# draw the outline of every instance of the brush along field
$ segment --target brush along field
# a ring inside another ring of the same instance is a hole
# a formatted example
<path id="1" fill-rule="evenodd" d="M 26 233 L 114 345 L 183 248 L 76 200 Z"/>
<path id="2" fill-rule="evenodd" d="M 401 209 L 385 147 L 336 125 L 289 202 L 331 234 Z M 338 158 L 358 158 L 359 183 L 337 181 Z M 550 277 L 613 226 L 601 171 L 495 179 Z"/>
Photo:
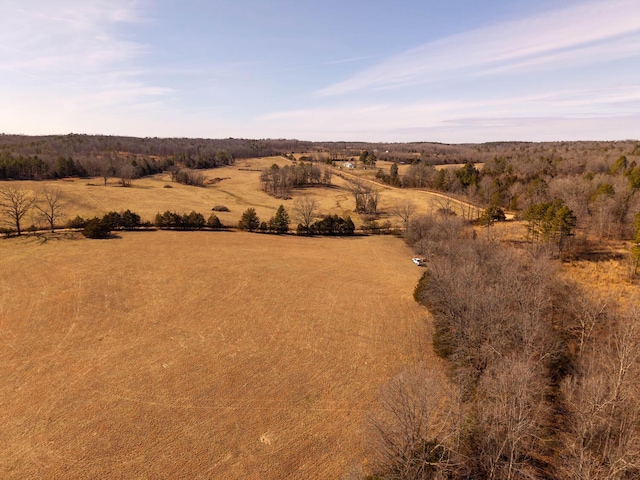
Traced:
<path id="1" fill-rule="evenodd" d="M 394 237 L 308 238 L 229 232 L 155 232 L 121 233 L 118 238 L 96 241 L 69 232 L 0 240 L 0 425 L 0 478 L 239 478 L 336 479 L 367 464 L 367 416 L 376 408 L 379 388 L 405 365 L 431 361 L 425 310 L 412 301 L 412 291 L 423 271 L 410 263 L 411 251 Z M 128 195 L 137 189 L 85 187 L 89 190 L 120 191 Z M 160 190 L 161 194 L 175 194 L 183 189 Z"/>
<path id="2" fill-rule="evenodd" d="M 348 172 L 335 168 L 331 187 L 317 186 L 293 190 L 291 198 L 287 199 L 274 198 L 261 190 L 260 177 L 261 172 L 275 163 L 281 166 L 292 163 L 281 156 L 256 159 L 238 160 L 235 165 L 201 171 L 211 183 L 203 187 L 188 186 L 172 182 L 170 175 L 166 173 L 133 180 L 131 187 L 123 188 L 118 178 L 110 178 L 105 186 L 102 178 L 69 179 L 46 181 L 0 181 L 0 189 L 9 187 L 32 191 L 36 194 L 44 189 L 60 190 L 65 197 L 66 206 L 58 224 L 63 225 L 77 215 L 87 218 L 101 216 L 110 211 L 122 211 L 129 209 L 139 214 L 143 220 L 153 221 L 156 214 L 169 210 L 179 213 L 200 212 L 207 218 L 215 205 L 223 205 L 229 208 L 230 212 L 215 212 L 223 224 L 236 226 L 243 212 L 249 207 L 254 207 L 260 219 L 266 221 L 274 215 L 281 203 L 292 216 L 295 199 L 305 196 L 315 199 L 319 205 L 318 214 L 350 215 L 358 227 L 362 223 L 361 217 L 354 213 L 355 202 L 343 178 L 364 174 L 368 180 L 374 180 L 375 170 Z M 398 226 L 402 224 L 400 219 L 390 214 L 394 206 L 408 199 L 416 204 L 418 213 L 428 213 L 447 206 L 462 215 L 468 215 L 471 209 L 468 205 L 440 194 L 416 190 L 400 189 L 381 184 L 375 184 L 381 192 L 379 208 L 381 221 L 388 220 Z M 33 209 L 22 221 L 23 230 L 32 225 L 45 228 L 46 224 Z"/>

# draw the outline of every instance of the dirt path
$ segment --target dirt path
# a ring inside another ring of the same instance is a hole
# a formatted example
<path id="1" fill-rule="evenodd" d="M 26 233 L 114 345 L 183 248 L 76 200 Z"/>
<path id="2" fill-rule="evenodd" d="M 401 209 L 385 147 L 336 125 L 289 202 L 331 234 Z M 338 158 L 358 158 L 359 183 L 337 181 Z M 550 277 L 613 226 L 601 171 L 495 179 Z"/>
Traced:
<path id="1" fill-rule="evenodd" d="M 405 189 L 385 184 L 378 181 L 352 174 L 339 169 L 337 167 L 333 167 L 334 174 L 344 179 L 347 177 L 362 180 L 378 186 L 384 189 L 403 192 L 412 192 L 433 198 L 437 198 L 445 202 L 449 202 L 458 206 L 460 211 L 468 218 L 476 218 L 482 214 L 484 209 L 470 203 L 442 193 L 421 189 Z M 443 203 L 442 208 L 446 208 L 448 205 Z M 434 203 L 438 203 L 436 200 Z"/>

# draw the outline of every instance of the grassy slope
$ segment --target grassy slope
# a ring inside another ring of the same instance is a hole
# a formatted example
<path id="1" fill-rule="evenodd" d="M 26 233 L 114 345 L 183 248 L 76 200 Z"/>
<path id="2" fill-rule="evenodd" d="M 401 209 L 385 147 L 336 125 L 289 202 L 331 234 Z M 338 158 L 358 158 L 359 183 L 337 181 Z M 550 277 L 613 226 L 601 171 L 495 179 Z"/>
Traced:
<path id="1" fill-rule="evenodd" d="M 0 239 L 0 419 L 0 478 L 43 477 L 126 478 L 186 475 L 195 478 L 335 478 L 366 461 L 364 419 L 376 401 L 376 389 L 400 367 L 430 353 L 423 310 L 409 297 L 421 271 L 407 261 L 411 253 L 395 238 L 312 239 L 223 232 L 140 232 L 122 234 L 119 240 L 91 241 L 63 234 L 38 238 Z M 261 218 L 267 220 L 282 202 L 291 213 L 294 199 L 306 194 L 319 200 L 321 213 L 353 214 L 353 201 L 340 178 L 334 177 L 335 187 L 294 190 L 292 200 L 273 199 L 259 190 L 259 171 L 284 158 L 244 160 L 234 166 L 206 171 L 207 177 L 225 179 L 205 188 L 177 185 L 166 174 L 133 181 L 133 188 L 120 188 L 115 178 L 104 188 L 101 179 L 49 182 L 0 182 L 25 189 L 60 187 L 68 198 L 67 216 L 91 216 L 129 208 L 148 219 L 165 210 L 208 213 L 213 205 L 226 204 L 232 212 L 218 214 L 224 223 L 235 224 L 247 206 L 255 206 Z M 438 207 L 442 200 L 426 192 L 383 188 L 380 207 L 383 211 L 405 198 L 411 198 L 423 213 Z M 510 223 L 492 228 L 491 238 L 512 239 L 524 236 L 522 224 Z M 591 285 L 603 276 L 599 265 L 587 263 L 585 268 L 566 270 Z M 623 289 L 628 298 L 637 296 L 637 284 Z M 356 171 L 357 175 L 374 176 L 375 172 Z"/>
<path id="2" fill-rule="evenodd" d="M 0 240 L 2 271 L 0 278 L 0 420 L 0 478 L 335 478 L 366 461 L 365 416 L 375 404 L 379 386 L 406 364 L 414 362 L 429 350 L 424 311 L 410 296 L 422 271 L 409 262 L 410 252 L 398 239 L 387 237 L 336 239 L 281 237 L 232 232 L 140 232 L 122 234 L 120 239 L 95 241 L 58 235 L 44 242 L 36 237 Z"/>
<path id="3" fill-rule="evenodd" d="M 234 166 L 202 171 L 210 179 L 221 178 L 220 182 L 204 187 L 193 187 L 173 183 L 167 173 L 135 180 L 130 188 L 122 188 L 118 179 L 111 178 L 105 188 L 102 178 L 43 181 L 0 182 L 0 189 L 8 186 L 36 192 L 44 188 L 61 189 L 68 203 L 61 224 L 78 215 L 85 217 L 100 216 L 112 210 L 119 211 L 130 209 L 141 215 L 143 220 L 153 220 L 156 213 L 168 210 L 186 213 L 194 210 L 208 217 L 214 205 L 226 205 L 231 212 L 215 212 L 224 224 L 236 225 L 243 211 L 250 206 L 255 207 L 260 218 L 265 221 L 274 215 L 279 205 L 283 204 L 292 216 L 295 199 L 306 195 L 318 200 L 320 214 L 351 215 L 358 226 L 362 220 L 353 211 L 355 204 L 351 195 L 344 187 L 344 181 L 334 174 L 332 188 L 314 187 L 294 190 L 291 199 L 284 200 L 271 197 L 260 190 L 260 171 L 275 163 L 284 165 L 290 162 L 280 157 L 238 161 Z M 402 222 L 388 213 L 392 206 L 408 198 L 416 203 L 419 212 L 426 213 L 442 206 L 444 201 L 441 195 L 415 190 L 402 190 L 380 185 L 381 192 L 380 209 L 383 213 L 382 220 L 388 219 L 399 226 Z M 23 221 L 23 229 L 32 224 L 46 226 L 33 210 Z M 349 172 L 373 178 L 375 170 Z M 451 208 L 458 209 L 458 205 L 453 200 Z"/>

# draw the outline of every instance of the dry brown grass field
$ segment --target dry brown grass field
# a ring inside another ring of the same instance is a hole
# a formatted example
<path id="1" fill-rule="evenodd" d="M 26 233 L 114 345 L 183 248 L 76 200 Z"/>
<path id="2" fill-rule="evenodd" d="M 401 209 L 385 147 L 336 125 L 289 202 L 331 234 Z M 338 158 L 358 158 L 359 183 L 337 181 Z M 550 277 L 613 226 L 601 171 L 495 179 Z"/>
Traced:
<path id="1" fill-rule="evenodd" d="M 481 213 L 481 209 L 464 201 L 440 193 L 416 189 L 407 189 L 390 186 L 379 181 L 374 177 L 378 169 L 359 169 L 349 170 L 335 168 L 335 172 L 340 186 L 346 185 L 344 179 L 356 178 L 365 180 L 372 184 L 381 192 L 380 207 L 381 218 L 390 220 L 394 225 L 398 226 L 402 223 L 391 214 L 393 207 L 408 200 L 416 204 L 416 214 L 434 214 L 440 209 L 449 209 L 466 218 L 470 215 L 474 219 Z M 380 167 L 388 173 L 391 162 L 379 161 Z M 349 196 L 348 201 L 353 201 Z"/>
<path id="2" fill-rule="evenodd" d="M 310 238 L 229 232 L 128 232 L 108 240 L 88 240 L 74 233 L 1 239 L 0 302 L 0 479 L 45 478 L 239 478 L 336 479 L 367 464 L 367 417 L 376 407 L 379 388 L 404 365 L 431 359 L 425 310 L 412 300 L 412 291 L 423 270 L 410 263 L 411 251 L 394 237 Z M 107 192 L 111 195 L 135 195 L 137 190 L 81 186 L 82 190 Z M 181 186 L 167 192 L 160 187 L 157 195 L 181 195 Z M 135 208 L 139 208 L 133 196 L 119 200 Z M 202 207 L 220 199 L 213 196 L 201 202 Z M 162 178 L 135 182 L 151 186 Z"/>
<path id="3" fill-rule="evenodd" d="M 396 237 L 311 238 L 234 232 L 154 232 L 124 232 L 109 240 L 87 240 L 78 233 L 61 232 L 0 239 L 0 445 L 0 478 L 161 478 L 336 479 L 368 467 L 371 439 L 366 419 L 376 411 L 379 388 L 406 366 L 421 362 L 440 369 L 431 351 L 427 311 L 413 301 L 412 292 L 423 270 L 411 264 L 411 251 Z M 123 188 L 114 177 L 104 187 L 102 178 L 33 182 L 0 182 L 0 189 L 9 186 L 36 192 L 44 188 L 60 188 L 67 202 L 64 221 L 77 215 L 86 217 L 130 209 L 149 221 L 165 210 L 187 213 L 194 210 L 207 216 L 214 205 L 226 205 L 231 212 L 216 212 L 224 224 L 236 225 L 244 209 L 254 206 L 262 220 L 268 220 L 282 203 L 292 216 L 294 201 L 304 195 L 317 199 L 320 214 L 351 215 L 358 227 L 362 221 L 344 180 L 353 174 L 375 182 L 375 170 L 334 170 L 333 186 L 295 189 L 290 199 L 275 199 L 260 190 L 260 172 L 274 163 L 285 166 L 290 160 L 276 157 L 238 161 L 234 166 L 203 171 L 211 183 L 201 188 L 172 183 L 168 173 L 135 180 L 131 188 Z M 621 262 L 574 261 L 565 263 L 564 273 L 589 288 L 613 288 L 617 302 L 637 298 L 637 285 L 627 282 Z M 381 220 L 402 224 L 390 211 L 408 198 L 417 205 L 417 213 L 428 213 L 444 207 L 468 215 L 471 207 L 443 195 L 379 184 Z M 514 221 L 493 225 L 487 234 L 494 240 L 521 244 L 526 232 L 523 223 Z M 43 223 L 34 215 L 23 220 L 23 227 Z M 476 228 L 479 237 L 488 230 Z"/>
<path id="4" fill-rule="evenodd" d="M 172 182 L 168 173 L 133 180 L 131 187 L 123 188 L 118 178 L 110 178 L 105 186 L 102 178 L 53 180 L 49 181 L 0 181 L 0 189 L 7 187 L 17 187 L 37 193 L 45 188 L 60 189 L 65 197 L 67 205 L 60 223 L 64 223 L 77 215 L 85 217 L 101 216 L 110 211 L 122 211 L 129 209 L 141 215 L 142 219 L 153 221 L 156 214 L 169 210 L 184 214 L 194 210 L 204 215 L 206 220 L 214 205 L 226 205 L 231 212 L 215 212 L 225 225 L 236 225 L 243 211 L 253 206 L 261 220 L 267 220 L 273 216 L 281 203 L 292 215 L 294 201 L 302 196 L 314 197 L 319 205 L 318 214 L 350 215 L 358 227 L 361 222 L 360 216 L 353 212 L 355 205 L 354 199 L 345 187 L 345 181 L 337 175 L 364 175 L 366 179 L 374 179 L 375 170 L 360 170 L 345 172 L 334 168 L 333 186 L 295 189 L 290 199 L 277 199 L 261 191 L 259 178 L 262 170 L 274 164 L 285 165 L 291 162 L 283 157 L 269 157 L 257 159 L 240 160 L 232 166 L 202 171 L 209 180 L 221 179 L 215 183 L 202 187 L 188 186 Z M 417 213 L 430 213 L 446 205 L 461 214 L 467 209 L 463 203 L 432 192 L 394 188 L 387 185 L 376 184 L 381 191 L 380 208 L 382 220 L 389 220 L 395 225 L 402 225 L 400 219 L 391 215 L 390 211 L 394 205 L 408 198 L 417 205 Z M 33 210 L 23 221 L 23 228 L 33 225 L 45 227 L 45 223 Z"/>

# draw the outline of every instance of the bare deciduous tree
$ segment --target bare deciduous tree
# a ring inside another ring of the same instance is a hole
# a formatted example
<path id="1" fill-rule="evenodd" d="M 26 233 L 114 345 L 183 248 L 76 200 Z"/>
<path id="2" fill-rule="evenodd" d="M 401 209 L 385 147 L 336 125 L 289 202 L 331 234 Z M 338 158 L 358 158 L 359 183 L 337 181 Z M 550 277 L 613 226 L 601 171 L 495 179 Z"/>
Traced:
<path id="1" fill-rule="evenodd" d="M 404 224 L 404 229 L 406 233 L 408 228 L 409 222 L 416 210 L 416 205 L 410 200 L 405 200 L 393 206 L 391 213 L 401 218 Z"/>
<path id="2" fill-rule="evenodd" d="M 34 206 L 45 220 L 46 220 L 50 227 L 52 232 L 54 232 L 56 220 L 60 217 L 65 207 L 64 197 L 62 193 L 59 189 L 43 189 L 39 199 L 34 204 Z"/>
<path id="3" fill-rule="evenodd" d="M 9 219 L 9 224 L 13 227 L 15 227 L 18 235 L 21 235 L 21 220 L 26 215 L 33 205 L 35 201 L 35 198 L 31 192 L 24 191 L 9 187 L 4 189 L 0 190 L 0 209 Z"/>
<path id="4" fill-rule="evenodd" d="M 451 406 L 455 404 L 455 395 L 449 391 L 443 378 L 433 370 L 418 366 L 399 374 L 383 390 L 381 396 L 382 411 L 371 422 L 376 442 L 376 468 L 383 478 L 416 479 L 431 478 L 446 467 L 449 455 L 446 445 L 450 436 L 453 413 Z"/>
<path id="5" fill-rule="evenodd" d="M 136 169 L 130 164 L 126 163 L 121 165 L 118 169 L 118 173 L 120 177 L 122 186 L 127 187 L 131 186 L 131 182 L 136 173 Z"/>
<path id="6" fill-rule="evenodd" d="M 314 199 L 306 196 L 295 200 L 293 210 L 295 216 L 306 232 L 309 232 L 309 229 L 315 218 L 318 206 L 318 202 Z"/>
<path id="7" fill-rule="evenodd" d="M 568 300 L 568 306 L 572 314 L 572 322 L 564 327 L 576 340 L 579 355 L 591 344 L 593 337 L 607 328 L 608 314 L 608 309 L 611 298 L 605 297 L 599 298 L 592 293 L 589 295 L 583 294 L 571 296 Z"/>
<path id="8" fill-rule="evenodd" d="M 103 178 L 104 184 L 105 187 L 109 178 L 117 174 L 117 168 L 114 162 L 113 158 L 109 157 L 109 159 L 104 159 L 99 167 L 100 175 Z"/>
<path id="9" fill-rule="evenodd" d="M 371 187 L 366 197 L 366 213 L 371 213 L 373 214 L 377 213 L 377 210 L 380 198 L 380 189 L 373 187 Z"/>
<path id="10" fill-rule="evenodd" d="M 562 388 L 571 417 L 571 429 L 563 436 L 565 455 L 562 465 L 562 478 L 597 479 L 617 479 L 637 478 L 640 474 L 640 411 L 638 407 L 640 396 L 637 380 L 640 370 L 640 311 L 635 311 L 620 320 L 612 335 L 604 341 L 595 342 L 579 359 L 579 372 L 564 382 Z"/>
<path id="11" fill-rule="evenodd" d="M 380 193 L 379 189 L 373 187 L 371 183 L 360 178 L 348 178 L 347 180 L 346 189 L 353 195 L 356 206 L 355 211 L 359 213 L 376 213 L 380 197 Z"/>
<path id="12" fill-rule="evenodd" d="M 478 388 L 478 412 L 479 422 L 482 432 L 478 441 L 479 445 L 478 459 L 487 478 L 509 480 L 538 478 L 532 455 L 540 451 L 539 439 L 542 435 L 544 422 L 549 412 L 549 407 L 545 399 L 546 380 L 543 373 L 543 366 L 526 359 L 506 359 L 502 362 L 497 363 L 484 374 Z"/>

